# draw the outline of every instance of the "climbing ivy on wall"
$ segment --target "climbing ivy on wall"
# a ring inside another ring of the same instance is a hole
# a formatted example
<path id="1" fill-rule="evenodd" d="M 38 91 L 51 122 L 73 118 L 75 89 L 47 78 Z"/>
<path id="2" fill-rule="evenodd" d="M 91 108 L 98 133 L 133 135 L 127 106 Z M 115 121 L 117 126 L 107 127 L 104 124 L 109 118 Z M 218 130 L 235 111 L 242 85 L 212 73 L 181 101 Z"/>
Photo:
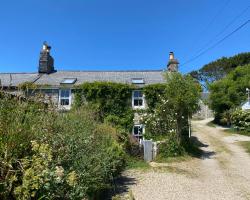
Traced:
<path id="1" fill-rule="evenodd" d="M 75 92 L 74 107 L 77 108 L 85 104 L 89 103 L 93 105 L 97 109 L 100 120 L 108 122 L 125 129 L 128 131 L 131 131 L 133 124 L 133 120 L 134 114 L 131 105 L 131 98 L 132 90 L 136 88 L 132 85 L 119 83 L 109 82 L 94 82 L 90 83 L 88 82 L 80 85 L 75 88 Z"/>
<path id="2" fill-rule="evenodd" d="M 147 104 L 149 109 L 154 109 L 158 102 L 159 104 L 160 100 L 160 95 L 164 94 L 164 92 L 166 88 L 166 84 L 151 84 L 153 85 L 148 85 L 143 88 L 143 90 L 146 100 Z"/>
<path id="3" fill-rule="evenodd" d="M 75 92 L 74 107 L 77 108 L 85 104 L 90 103 L 98 110 L 98 114 L 101 120 L 108 122 L 126 129 L 127 131 L 131 131 L 133 125 L 133 121 L 134 113 L 132 109 L 132 104 L 131 100 L 132 94 L 132 90 L 137 89 L 134 85 L 110 82 L 94 82 L 90 83 L 88 82 L 80 85 L 75 88 Z M 166 84 L 154 84 L 152 85 L 147 85 L 142 89 L 145 95 L 146 101 L 149 109 L 153 109 L 160 100 L 159 95 L 163 94 L 165 90 Z"/>

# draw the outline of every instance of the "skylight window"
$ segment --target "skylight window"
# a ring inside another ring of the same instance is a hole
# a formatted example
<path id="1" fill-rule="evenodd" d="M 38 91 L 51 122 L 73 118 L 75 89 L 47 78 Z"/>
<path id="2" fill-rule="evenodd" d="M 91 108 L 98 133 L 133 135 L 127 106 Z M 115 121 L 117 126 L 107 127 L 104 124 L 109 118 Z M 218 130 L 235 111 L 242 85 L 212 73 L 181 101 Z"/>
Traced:
<path id="1" fill-rule="evenodd" d="M 74 84 L 75 83 L 77 79 L 75 78 L 66 78 L 62 80 L 61 84 Z"/>
<path id="2" fill-rule="evenodd" d="M 144 84 L 145 83 L 143 78 L 133 78 L 132 81 L 133 84 Z"/>

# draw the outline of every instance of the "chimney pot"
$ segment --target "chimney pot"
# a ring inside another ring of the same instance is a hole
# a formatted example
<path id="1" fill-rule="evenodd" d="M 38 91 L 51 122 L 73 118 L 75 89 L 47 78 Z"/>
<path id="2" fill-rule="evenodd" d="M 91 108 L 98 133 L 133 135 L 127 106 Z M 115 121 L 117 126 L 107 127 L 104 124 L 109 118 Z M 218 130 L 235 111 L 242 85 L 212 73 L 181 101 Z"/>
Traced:
<path id="1" fill-rule="evenodd" d="M 173 60 L 174 58 L 174 54 L 175 53 L 171 52 L 169 54 L 169 60 Z"/>

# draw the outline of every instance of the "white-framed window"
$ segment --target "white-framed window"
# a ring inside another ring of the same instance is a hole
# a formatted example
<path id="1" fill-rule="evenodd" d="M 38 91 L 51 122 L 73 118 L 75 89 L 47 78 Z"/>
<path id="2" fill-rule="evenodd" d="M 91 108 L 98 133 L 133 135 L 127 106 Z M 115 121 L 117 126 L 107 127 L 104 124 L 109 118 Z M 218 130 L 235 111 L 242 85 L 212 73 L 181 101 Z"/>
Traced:
<path id="1" fill-rule="evenodd" d="M 145 130 L 144 125 L 140 124 L 136 124 L 135 126 L 134 124 L 133 131 L 133 136 L 137 138 L 139 141 L 143 139 L 143 135 Z"/>
<path id="2" fill-rule="evenodd" d="M 145 106 L 145 101 L 144 96 L 142 90 L 134 90 L 132 93 L 132 107 L 135 109 L 140 108 L 144 108 Z"/>
<path id="3" fill-rule="evenodd" d="M 60 89 L 59 92 L 59 106 L 66 109 L 70 109 L 71 105 L 71 89 Z"/>

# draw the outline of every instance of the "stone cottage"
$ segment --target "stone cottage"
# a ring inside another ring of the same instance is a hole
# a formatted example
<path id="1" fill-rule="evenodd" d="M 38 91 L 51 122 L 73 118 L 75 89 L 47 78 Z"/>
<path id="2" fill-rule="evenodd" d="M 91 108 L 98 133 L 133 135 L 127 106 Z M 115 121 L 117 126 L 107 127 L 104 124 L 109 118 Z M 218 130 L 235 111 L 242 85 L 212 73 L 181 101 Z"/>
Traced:
<path id="1" fill-rule="evenodd" d="M 133 109 L 144 109 L 146 105 L 145 99 L 141 89 L 146 85 L 160 83 L 164 82 L 163 72 L 167 70 L 170 72 L 174 72 L 178 71 L 178 60 L 175 59 L 172 51 L 169 55 L 169 60 L 167 65 L 167 69 L 159 70 L 135 70 L 113 71 L 57 71 L 54 66 L 54 60 L 50 53 L 51 47 L 46 43 L 44 43 L 40 54 L 38 71 L 34 73 L 0 73 L 0 86 L 5 90 L 11 93 L 19 93 L 18 86 L 25 83 L 33 83 L 37 85 L 45 86 L 47 87 L 39 87 L 39 92 L 43 93 L 45 97 L 49 97 L 58 107 L 60 109 L 70 109 L 74 99 L 74 87 L 85 82 L 105 81 L 112 82 L 132 84 L 136 85 L 138 89 L 132 91 L 131 98 L 131 105 Z M 137 115 L 135 115 L 133 133 L 134 136 L 141 139 L 144 131 L 144 126 L 140 124 Z"/>

